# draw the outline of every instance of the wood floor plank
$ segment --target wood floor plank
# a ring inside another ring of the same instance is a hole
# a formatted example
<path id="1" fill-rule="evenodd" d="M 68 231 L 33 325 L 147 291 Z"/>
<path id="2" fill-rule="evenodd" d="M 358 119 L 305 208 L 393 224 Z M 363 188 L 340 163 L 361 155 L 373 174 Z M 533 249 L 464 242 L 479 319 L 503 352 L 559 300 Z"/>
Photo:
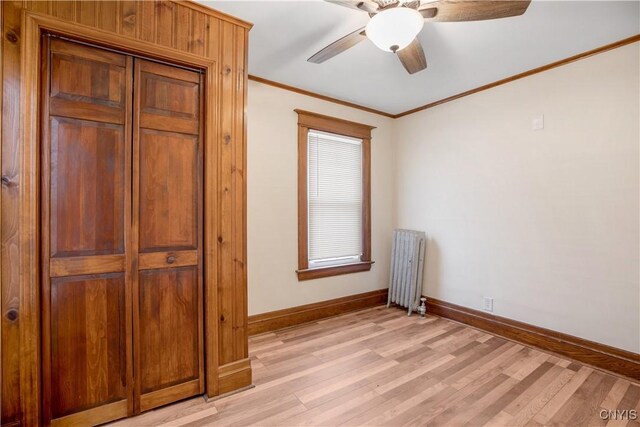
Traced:
<path id="1" fill-rule="evenodd" d="M 207 402 L 201 396 L 111 424 L 117 426 L 275 426 L 320 425 L 371 426 L 427 425 L 432 426 L 527 426 L 578 425 L 620 427 L 640 427 L 635 419 L 602 420 L 599 410 L 640 410 L 640 385 L 567 359 L 532 348 L 435 316 L 406 316 L 406 311 L 395 308 L 376 307 L 252 337 L 249 341 L 249 352 L 253 370 L 254 388 Z"/>
<path id="2" fill-rule="evenodd" d="M 571 379 L 536 415 L 532 420 L 542 425 L 546 425 L 549 421 L 556 413 L 576 391 L 593 371 L 593 369 L 586 367 L 582 367 Z"/>
<path id="3" fill-rule="evenodd" d="M 516 397 L 512 402 L 502 409 L 502 411 L 514 416 L 517 414 L 545 389 L 560 375 L 566 370 L 552 363 L 552 367 L 537 380 Z"/>

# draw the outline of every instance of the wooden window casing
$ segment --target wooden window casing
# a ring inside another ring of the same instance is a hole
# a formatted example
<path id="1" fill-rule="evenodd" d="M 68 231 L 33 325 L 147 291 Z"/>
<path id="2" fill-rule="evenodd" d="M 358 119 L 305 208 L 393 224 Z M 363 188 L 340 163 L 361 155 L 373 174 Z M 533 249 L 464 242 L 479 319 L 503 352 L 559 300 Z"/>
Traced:
<path id="1" fill-rule="evenodd" d="M 371 256 L 371 132 L 375 127 L 319 114 L 298 109 L 293 110 L 298 114 L 298 265 L 297 276 L 300 281 L 345 274 L 366 271 L 370 270 L 373 263 Z M 309 130 L 315 130 L 362 139 L 362 192 L 362 256 L 359 262 L 341 265 L 313 268 L 309 268 L 308 251 L 308 200 L 307 177 L 308 160 L 307 155 Z"/>

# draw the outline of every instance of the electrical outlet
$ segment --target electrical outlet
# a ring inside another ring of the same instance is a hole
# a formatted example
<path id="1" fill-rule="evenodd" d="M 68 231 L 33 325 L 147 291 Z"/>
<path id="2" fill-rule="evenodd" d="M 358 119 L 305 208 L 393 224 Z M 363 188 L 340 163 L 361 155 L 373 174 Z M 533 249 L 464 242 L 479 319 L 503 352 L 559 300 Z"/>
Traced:
<path id="1" fill-rule="evenodd" d="M 493 312 L 493 298 L 488 297 L 484 297 L 484 310 L 489 312 Z"/>

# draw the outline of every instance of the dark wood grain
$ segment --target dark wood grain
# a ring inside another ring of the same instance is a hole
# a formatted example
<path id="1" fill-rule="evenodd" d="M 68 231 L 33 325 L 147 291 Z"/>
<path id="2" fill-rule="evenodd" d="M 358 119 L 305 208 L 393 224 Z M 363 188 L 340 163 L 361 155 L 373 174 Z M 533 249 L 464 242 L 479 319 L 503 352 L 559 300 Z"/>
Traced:
<path id="1" fill-rule="evenodd" d="M 199 207 L 198 176 L 197 172 L 200 160 L 198 135 L 190 135 L 165 132 L 141 127 L 139 140 L 140 148 L 140 218 L 139 231 L 140 239 L 139 248 L 141 252 L 154 252 L 160 250 L 185 250 L 198 248 L 198 217 Z M 169 123 L 172 121 L 165 116 L 164 120 Z"/>
<path id="2" fill-rule="evenodd" d="M 427 311 L 432 314 L 448 318 L 502 336 L 574 359 L 587 364 L 631 378 L 637 381 L 640 380 L 640 355 L 638 354 L 551 330 L 506 318 L 489 314 L 454 304 L 427 297 Z"/>
<path id="3" fill-rule="evenodd" d="M 133 204 L 135 237 L 133 250 L 138 253 L 138 276 L 134 281 L 134 340 L 136 371 L 140 373 L 135 385 L 135 409 L 143 411 L 204 392 L 204 377 L 202 247 L 203 192 L 202 187 L 202 86 L 200 72 L 181 69 L 140 59 L 135 59 L 134 102 L 134 177 Z"/>
<path id="4" fill-rule="evenodd" d="M 207 393 L 212 396 L 217 394 L 219 347 L 230 344 L 220 341 L 218 307 L 232 305 L 232 362 L 246 357 L 246 211 L 246 153 L 245 149 L 246 61 L 249 23 L 189 1 L 160 2 L 112 1 L 59 1 L 1 1 L 2 29 L 2 144 L 1 157 L 3 182 L 1 202 L 2 230 L 1 277 L 2 293 L 2 347 L 16 350 L 1 352 L 2 376 L 2 422 L 35 425 L 42 419 L 41 390 L 41 302 L 39 281 L 48 265 L 40 259 L 41 218 L 39 193 L 41 174 L 39 130 L 42 109 L 40 105 L 41 32 L 51 32 L 83 42 L 187 67 L 204 69 L 206 100 L 201 100 L 206 117 L 201 124 L 207 176 L 204 198 L 207 204 L 206 226 L 210 233 L 203 247 L 207 269 L 207 327 L 206 331 L 208 384 Z M 66 97 L 55 97 L 54 103 L 63 102 L 67 114 L 73 119 L 122 125 L 122 115 L 110 114 L 118 109 L 118 99 L 98 93 L 94 100 L 76 94 Z M 232 281 L 233 297 L 218 302 L 218 282 L 221 278 L 218 237 L 223 224 L 218 215 L 219 200 L 225 193 L 229 195 L 229 214 L 242 213 L 231 220 L 231 233 L 225 234 L 225 241 L 234 253 L 223 262 L 233 263 L 224 279 Z M 77 261 L 83 256 L 74 257 L 73 265 L 64 264 L 70 257 L 59 257 L 53 264 L 59 273 L 97 273 L 113 262 L 103 258 L 92 265 Z M 233 109 L 229 131 L 232 144 L 238 144 L 232 154 L 220 161 L 221 146 L 226 139 L 220 133 L 223 111 Z M 60 422 L 95 424 L 106 414 L 120 410 L 109 405 L 96 409 L 95 417 L 62 418 Z M 224 48 L 238 50 L 226 56 L 234 59 L 223 68 L 221 30 L 224 22 L 236 29 L 225 33 L 232 39 Z M 229 94 L 223 97 L 219 89 L 223 76 L 228 74 L 231 81 Z M 234 185 L 225 190 L 220 186 L 221 178 L 234 174 Z M 128 251 L 124 261 L 128 269 L 138 260 Z M 74 64 L 83 82 L 84 65 Z M 96 101 L 91 109 L 84 109 L 83 103 Z M 132 312 L 132 305 L 127 300 L 126 316 Z M 105 63 L 102 59 L 89 58 L 92 62 Z M 125 157 L 125 164 L 131 164 L 131 158 Z M 126 357 L 133 358 L 129 349 Z"/>
<path id="5" fill-rule="evenodd" d="M 131 147 L 129 106 L 131 102 L 131 62 L 126 56 L 47 37 L 43 48 L 44 78 L 42 126 L 42 215 L 43 377 L 44 424 L 76 423 L 80 420 L 103 422 L 127 415 L 130 387 L 130 366 L 127 359 L 129 343 L 127 305 L 131 294 L 125 268 L 125 245 L 128 229 L 128 217 L 124 208 L 130 204 L 128 153 Z M 78 114 L 65 106 L 69 103 L 81 104 Z M 110 105 L 111 112 L 101 110 L 105 104 Z M 109 405 L 110 411 L 104 411 L 104 405 Z"/>
<path id="6" fill-rule="evenodd" d="M 51 413 L 53 419 L 94 408 L 109 403 L 121 401 L 126 413 L 127 386 L 126 378 L 125 329 L 125 282 L 124 273 L 114 273 L 105 275 L 87 276 L 74 276 L 51 279 L 51 322 L 50 326 L 52 347 L 51 356 Z"/>
<path id="7" fill-rule="evenodd" d="M 124 217 L 125 141 L 124 126 L 120 124 L 108 124 L 72 118 L 56 117 L 57 109 L 51 108 L 50 126 L 49 131 L 51 139 L 50 151 L 51 161 L 51 231 L 50 256 L 55 257 L 108 254 L 124 254 Z"/>
<path id="8" fill-rule="evenodd" d="M 200 321 L 198 317 L 199 293 L 198 289 L 199 285 L 197 266 L 143 271 L 140 275 L 140 312 L 139 316 L 140 332 L 137 349 L 140 353 L 140 388 L 142 397 L 148 393 L 193 380 L 198 380 L 200 376 L 200 347 L 199 343 Z"/>
<path id="9" fill-rule="evenodd" d="M 2 2 L 0 5 L 3 22 L 2 29 L 2 75 L 3 79 L 2 92 L 2 126 L 1 131 L 3 144 L 0 157 L 2 170 L 1 205 L 1 262 L 0 275 L 2 287 L 1 314 L 0 324 L 2 345 L 1 357 L 2 395 L 1 404 L 2 424 L 19 423 L 23 418 L 21 395 L 21 383 L 24 378 L 24 372 L 21 376 L 21 341 L 20 256 L 21 240 L 19 212 L 20 204 L 20 161 L 18 148 L 20 108 L 7 108 L 20 102 L 20 68 L 9 64 L 20 64 L 20 46 L 17 42 L 21 18 L 19 13 L 20 5 L 14 2 Z M 11 141 L 8 145 L 4 141 Z M 10 347 L 14 351 L 7 351 Z"/>

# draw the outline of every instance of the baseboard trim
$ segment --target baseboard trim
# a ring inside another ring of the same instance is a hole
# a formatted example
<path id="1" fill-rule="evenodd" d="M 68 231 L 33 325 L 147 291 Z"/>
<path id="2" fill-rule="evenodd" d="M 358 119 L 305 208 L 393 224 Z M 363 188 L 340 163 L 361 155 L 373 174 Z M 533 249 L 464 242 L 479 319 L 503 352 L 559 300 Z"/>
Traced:
<path id="1" fill-rule="evenodd" d="M 427 297 L 427 313 L 449 319 L 525 344 L 529 345 L 573 359 L 613 373 L 627 377 L 636 381 L 640 381 L 640 355 L 635 353 L 580 338 L 570 335 L 502 317 L 493 315 L 433 298 Z"/>
<path id="2" fill-rule="evenodd" d="M 237 390 L 246 388 L 252 384 L 252 377 L 251 362 L 249 358 L 239 360 L 220 366 L 218 370 L 218 387 L 220 395 L 228 393 Z"/>
<path id="3" fill-rule="evenodd" d="M 385 289 L 319 302 L 251 316 L 249 316 L 248 322 L 248 331 L 249 335 L 254 335 L 297 325 L 350 312 L 383 304 L 387 302 L 388 289 Z"/>

